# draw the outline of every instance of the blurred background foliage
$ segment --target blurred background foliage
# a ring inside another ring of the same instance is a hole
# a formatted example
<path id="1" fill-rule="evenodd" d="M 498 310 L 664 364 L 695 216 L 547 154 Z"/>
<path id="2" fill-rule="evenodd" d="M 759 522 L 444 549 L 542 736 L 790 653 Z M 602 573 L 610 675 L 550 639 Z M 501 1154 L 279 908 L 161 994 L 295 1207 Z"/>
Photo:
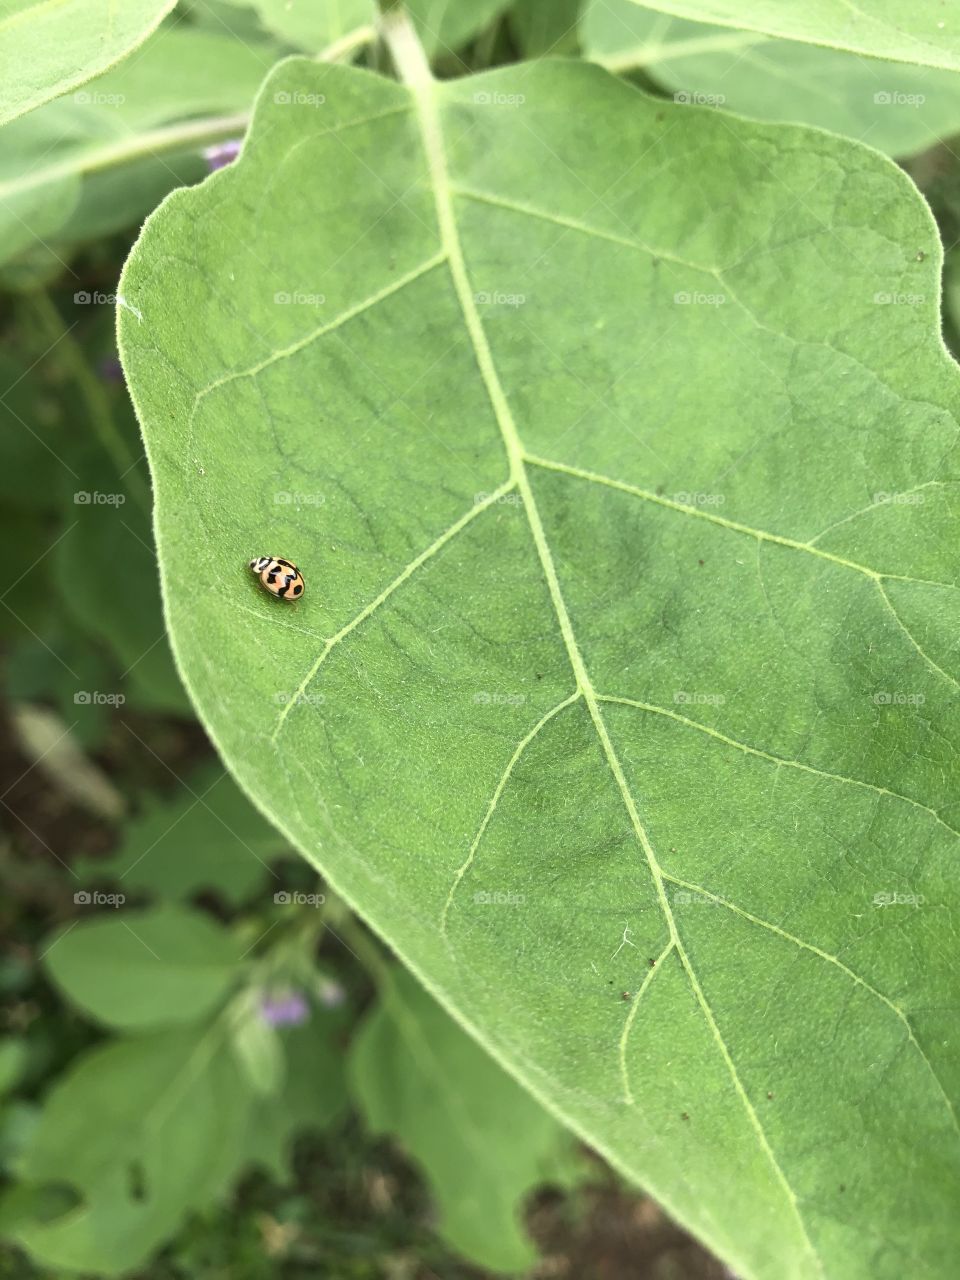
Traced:
<path id="1" fill-rule="evenodd" d="M 0 1277 L 97 1275 L 149 1277 L 445 1277 L 718 1277 L 729 1274 L 541 1109 L 389 958 L 243 796 L 219 764 L 183 693 L 165 638 L 150 524 L 150 481 L 113 341 L 117 278 L 143 217 L 171 190 L 234 158 L 260 81 L 277 58 L 298 50 L 378 66 L 370 0 L 300 7 L 285 0 L 196 0 L 180 5 L 139 49 L 108 72 L 12 121 L 0 131 L 0 523 L 0 634 L 4 712 L 0 860 L 3 875 L 0 1058 Z M 579 27 L 579 0 L 414 0 L 411 6 L 440 75 L 528 57 L 588 55 L 667 97 L 689 84 L 763 119 L 798 119 L 852 133 L 896 154 L 933 206 L 946 247 L 944 335 L 956 353 L 960 279 L 960 160 L 948 137 L 960 124 L 960 90 L 948 73 L 902 68 L 753 36 L 742 39 L 751 61 L 732 75 L 729 31 L 715 48 L 715 29 L 656 17 L 631 4 L 587 4 Z M 828 86 L 866 76 L 929 97 L 929 111 L 867 123 Z"/>

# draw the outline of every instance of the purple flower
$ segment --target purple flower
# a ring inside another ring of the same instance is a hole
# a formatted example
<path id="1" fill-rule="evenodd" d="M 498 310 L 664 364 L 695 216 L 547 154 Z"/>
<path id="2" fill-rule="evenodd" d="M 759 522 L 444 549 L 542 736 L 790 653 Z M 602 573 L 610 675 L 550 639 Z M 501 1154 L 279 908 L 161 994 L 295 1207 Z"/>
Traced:
<path id="1" fill-rule="evenodd" d="M 242 144 L 242 138 L 236 138 L 209 146 L 203 150 L 203 156 L 211 173 L 224 167 L 238 157 Z"/>
<path id="2" fill-rule="evenodd" d="M 310 1011 L 308 1002 L 301 992 L 290 991 L 282 994 L 266 995 L 261 1000 L 261 1015 L 270 1026 L 278 1027 L 303 1024 L 309 1017 Z"/>

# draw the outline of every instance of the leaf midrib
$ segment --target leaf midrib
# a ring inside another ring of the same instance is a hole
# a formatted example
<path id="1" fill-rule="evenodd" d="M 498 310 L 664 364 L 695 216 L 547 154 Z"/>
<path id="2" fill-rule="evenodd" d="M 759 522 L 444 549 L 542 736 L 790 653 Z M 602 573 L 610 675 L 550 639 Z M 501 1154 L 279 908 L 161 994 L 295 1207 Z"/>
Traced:
<path id="1" fill-rule="evenodd" d="M 564 600 L 552 554 L 529 479 L 525 451 L 475 303 L 455 216 L 441 123 L 436 100 L 436 87 L 422 50 L 406 18 L 384 21 L 384 35 L 400 74 L 412 94 L 435 201 L 440 236 L 472 347 L 503 441 L 512 479 L 519 491 L 577 686 L 588 708 L 609 768 L 616 782 L 647 864 L 671 939 L 762 1150 L 777 1179 L 796 1220 L 801 1237 L 819 1273 L 823 1275 L 823 1266 L 808 1234 L 796 1196 L 769 1143 L 758 1116 L 748 1096 L 681 939 L 666 891 L 663 872 L 637 809 L 621 763 L 611 739 Z"/>

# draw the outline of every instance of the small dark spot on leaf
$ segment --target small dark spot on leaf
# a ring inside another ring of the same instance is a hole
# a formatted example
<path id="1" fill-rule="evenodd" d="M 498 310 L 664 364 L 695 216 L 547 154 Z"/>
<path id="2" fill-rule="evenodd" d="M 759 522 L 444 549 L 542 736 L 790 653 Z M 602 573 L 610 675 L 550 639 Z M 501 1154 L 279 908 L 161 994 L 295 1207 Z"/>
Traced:
<path id="1" fill-rule="evenodd" d="M 704 566 L 705 562 L 702 558 L 698 560 L 698 565 L 700 566 Z"/>
<path id="2" fill-rule="evenodd" d="M 681 1118 L 685 1121 L 689 1121 L 690 1118 L 688 1113 L 687 1112 L 683 1112 L 682 1114 L 681 1112 Z"/>
<path id="3" fill-rule="evenodd" d="M 627 1001 L 632 1000 L 632 994 L 628 991 L 624 991 L 621 996 L 622 1000 Z"/>
<path id="4" fill-rule="evenodd" d="M 916 255 L 916 261 L 920 262 L 924 261 L 926 257 L 926 253 L 922 250 L 919 250 Z"/>
<path id="5" fill-rule="evenodd" d="M 653 968 L 655 967 L 656 963 L 655 959 L 651 958 L 649 958 L 648 962 L 650 967 Z"/>
<path id="6" fill-rule="evenodd" d="M 655 491 L 657 496 L 662 496 L 664 491 L 663 485 L 658 485 Z"/>
<path id="7" fill-rule="evenodd" d="M 768 1099 L 772 1099 L 775 1097 L 774 1096 L 773 1092 L 768 1091 L 766 1095 Z"/>

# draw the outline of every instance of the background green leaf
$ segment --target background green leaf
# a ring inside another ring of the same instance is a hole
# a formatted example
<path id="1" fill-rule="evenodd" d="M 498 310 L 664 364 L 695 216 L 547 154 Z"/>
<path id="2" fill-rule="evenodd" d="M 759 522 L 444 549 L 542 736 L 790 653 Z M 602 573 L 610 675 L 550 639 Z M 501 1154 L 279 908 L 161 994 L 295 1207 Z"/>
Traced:
<path id="1" fill-rule="evenodd" d="M 860 56 L 741 31 L 671 18 L 626 0 L 591 0 L 584 12 L 581 34 L 585 55 L 618 72 L 642 69 L 682 102 L 717 105 L 761 119 L 811 124 L 853 137 L 894 155 L 908 155 L 960 130 L 960 77 L 956 73 Z"/>
<path id="2" fill-rule="evenodd" d="M 78 882 L 86 886 L 96 883 L 114 883 L 128 894 L 143 892 L 165 899 L 184 900 L 203 890 L 213 890 L 227 902 L 238 906 L 267 881 L 274 884 L 268 863 L 286 847 L 283 837 L 268 823 L 231 779 L 216 767 L 193 774 L 172 797 L 156 797 L 147 801 L 139 815 L 124 826 L 119 846 L 109 858 L 85 859 L 77 865 Z"/>
<path id="3" fill-rule="evenodd" d="M 526 1194 L 545 1183 L 567 1181 L 574 1169 L 571 1137 L 455 1023 L 409 974 L 397 969 L 387 994 L 368 1016 L 352 1046 L 350 1070 L 354 1095 L 372 1131 L 394 1136 L 425 1170 L 440 1206 L 440 1232 L 468 1258 L 495 1271 L 516 1272 L 529 1267 L 537 1257 L 522 1226 L 521 1212 Z"/>
<path id="4" fill-rule="evenodd" d="M 644 0 L 642 7 L 683 18 L 730 27 L 912 63 L 955 70 L 960 69 L 960 32 L 940 0 L 865 0 L 854 7 L 843 0 L 655 0 Z"/>
<path id="5" fill-rule="evenodd" d="M 940 246 L 929 212 L 904 174 L 875 152 L 817 132 L 756 124 L 649 99 L 594 67 L 551 61 L 433 86 L 400 35 L 416 93 L 355 70 L 288 61 L 267 81 L 242 161 L 199 188 L 174 195 L 149 222 L 124 274 L 120 345 L 150 454 L 167 616 L 182 671 L 205 724 L 242 785 L 504 1067 L 743 1274 L 770 1280 L 937 1278 L 953 1274 L 960 1161 L 955 1108 L 960 1078 L 950 1039 L 955 1000 L 958 612 L 956 587 L 957 373 L 938 336 Z M 291 608 L 259 592 L 245 564 L 259 552 L 294 558 L 306 574 L 307 595 Z M 324 95 L 324 111 L 277 106 L 275 94 Z M 196 591 L 197 564 L 217 566 L 218 591 Z"/>
<path id="6" fill-rule="evenodd" d="M 248 1161 L 269 1169 L 280 1182 L 289 1181 L 291 1155 L 294 1139 L 305 1130 L 322 1130 L 335 1121 L 346 1108 L 348 1098 L 342 1045 L 336 1038 L 344 1032 L 343 1019 L 332 1014 L 316 1012 L 305 1025 L 286 1028 L 280 1033 L 284 1052 L 283 1086 L 271 1096 L 257 1098 L 253 1107 L 245 1140 L 245 1156 Z"/>
<path id="7" fill-rule="evenodd" d="M 19 1224 L 15 1236 L 41 1264 L 109 1276 L 124 1274 L 141 1264 L 182 1222 L 188 1212 L 215 1201 L 243 1162 L 243 1141 L 254 1100 L 233 1057 L 226 1051 L 219 1024 L 117 1041 L 84 1055 L 56 1085 L 46 1101 L 38 1128 L 19 1171 L 27 1184 L 68 1184 L 82 1195 L 82 1204 L 50 1222 L 30 1221 Z"/>
<path id="8" fill-rule="evenodd" d="M 206 915 L 167 905 L 145 910 L 116 912 L 70 926 L 50 942 L 44 956 L 48 972 L 69 999 L 99 1021 L 123 1030 L 138 1031 L 196 1021 L 213 1011 L 221 1002 L 240 971 L 241 950 L 232 935 Z"/>
<path id="9" fill-rule="evenodd" d="M 407 0 L 405 7 L 415 23 L 425 48 L 431 56 L 454 53 L 483 30 L 508 8 L 510 0 Z"/>
<path id="10" fill-rule="evenodd" d="M 4 259 L 51 241 L 62 246 L 102 236 L 136 222 L 176 186 L 199 180 L 208 171 L 200 151 L 220 139 L 243 136 L 247 111 L 260 82 L 274 60 L 267 51 L 221 35 L 180 27 L 157 32 L 132 59 L 93 81 L 85 90 L 54 101 L 6 128 L 0 158 L 0 240 Z"/>
<path id="11" fill-rule="evenodd" d="M 65 4 L 52 5 L 46 0 L 0 0 L 0 125 L 80 85 L 111 66 L 135 49 L 173 8 L 176 0 L 125 0 L 120 6 L 107 0 L 70 0 Z"/>

